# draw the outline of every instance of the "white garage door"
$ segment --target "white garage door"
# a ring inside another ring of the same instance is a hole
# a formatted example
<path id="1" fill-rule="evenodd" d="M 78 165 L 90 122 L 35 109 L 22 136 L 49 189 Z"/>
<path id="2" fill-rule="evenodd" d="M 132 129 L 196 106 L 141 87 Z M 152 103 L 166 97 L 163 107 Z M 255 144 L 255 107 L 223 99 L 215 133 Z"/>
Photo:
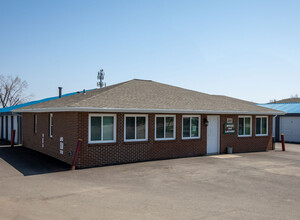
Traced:
<path id="1" fill-rule="evenodd" d="M 281 117 L 280 120 L 280 134 L 284 133 L 285 141 L 296 142 L 300 142 L 300 117 Z"/>

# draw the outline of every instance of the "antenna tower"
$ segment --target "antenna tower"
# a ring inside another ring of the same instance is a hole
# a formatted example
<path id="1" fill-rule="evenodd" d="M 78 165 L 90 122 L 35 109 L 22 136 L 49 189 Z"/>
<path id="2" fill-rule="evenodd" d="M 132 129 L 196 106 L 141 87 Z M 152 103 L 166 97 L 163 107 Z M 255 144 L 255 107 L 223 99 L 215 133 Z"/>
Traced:
<path id="1" fill-rule="evenodd" d="M 106 83 L 103 82 L 105 74 L 103 70 L 104 69 L 100 69 L 100 71 L 98 73 L 97 80 L 98 78 L 99 82 L 97 82 L 97 86 L 101 88 L 102 88 L 107 85 L 106 84 Z"/>

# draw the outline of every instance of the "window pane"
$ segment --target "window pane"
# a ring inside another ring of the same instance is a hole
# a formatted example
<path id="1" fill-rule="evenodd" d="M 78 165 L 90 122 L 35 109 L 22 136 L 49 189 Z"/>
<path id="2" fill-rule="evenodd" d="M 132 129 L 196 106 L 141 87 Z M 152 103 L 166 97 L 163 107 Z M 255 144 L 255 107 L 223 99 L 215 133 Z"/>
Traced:
<path id="1" fill-rule="evenodd" d="M 136 139 L 145 139 L 146 137 L 146 117 L 138 117 L 136 118 L 137 120 L 137 130 Z"/>
<path id="2" fill-rule="evenodd" d="M 188 117 L 184 117 L 183 120 L 183 137 L 190 137 L 190 118 Z"/>
<path id="3" fill-rule="evenodd" d="M 157 117 L 156 120 L 156 138 L 164 138 L 164 117 Z"/>
<path id="4" fill-rule="evenodd" d="M 256 134 L 261 134 L 261 118 L 256 118 Z"/>
<path id="5" fill-rule="evenodd" d="M 267 134 L 267 118 L 262 118 L 262 134 Z"/>
<path id="6" fill-rule="evenodd" d="M 197 117 L 192 117 L 192 124 L 191 131 L 192 135 L 190 136 L 194 137 L 198 137 L 199 135 L 199 131 L 198 127 L 199 123 L 199 118 Z"/>
<path id="7" fill-rule="evenodd" d="M 250 118 L 248 117 L 246 118 L 245 119 L 245 135 L 250 135 L 251 131 L 250 130 L 250 125 L 251 127 L 250 122 Z"/>
<path id="8" fill-rule="evenodd" d="M 173 133 L 174 135 L 174 118 L 172 117 L 166 117 L 166 138 L 172 138 L 174 137 Z"/>
<path id="9" fill-rule="evenodd" d="M 91 139 L 92 141 L 101 140 L 101 117 L 91 117 Z"/>
<path id="10" fill-rule="evenodd" d="M 244 135 L 244 118 L 239 118 L 239 135 Z"/>
<path id="11" fill-rule="evenodd" d="M 126 139 L 135 139 L 135 117 L 126 117 Z"/>
<path id="12" fill-rule="evenodd" d="M 114 117 L 110 116 L 103 116 L 103 140 L 113 140 L 114 132 Z"/>

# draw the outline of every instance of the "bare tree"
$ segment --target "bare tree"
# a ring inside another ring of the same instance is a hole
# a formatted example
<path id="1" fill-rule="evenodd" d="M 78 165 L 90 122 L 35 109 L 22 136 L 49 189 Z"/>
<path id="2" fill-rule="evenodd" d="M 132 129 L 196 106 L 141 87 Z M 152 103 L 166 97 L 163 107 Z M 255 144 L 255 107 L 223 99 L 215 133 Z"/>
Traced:
<path id="1" fill-rule="evenodd" d="M 24 92 L 28 86 L 27 82 L 25 80 L 23 81 L 17 76 L 18 77 L 0 75 L 0 104 L 1 104 L 3 108 L 13 106 L 24 103 L 25 102 L 29 100 L 32 96 L 33 95 L 25 96 Z"/>
<path id="2" fill-rule="evenodd" d="M 292 98 L 298 98 L 298 94 L 296 94 L 294 95 L 289 96 Z"/>

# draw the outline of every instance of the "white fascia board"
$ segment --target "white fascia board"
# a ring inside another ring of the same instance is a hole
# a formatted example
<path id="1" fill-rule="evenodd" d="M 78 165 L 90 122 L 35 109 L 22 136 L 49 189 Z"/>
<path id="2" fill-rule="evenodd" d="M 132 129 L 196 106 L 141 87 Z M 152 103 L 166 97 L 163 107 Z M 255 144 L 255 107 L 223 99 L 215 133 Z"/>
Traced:
<path id="1" fill-rule="evenodd" d="M 86 107 L 59 107 L 57 108 L 51 108 L 21 109 L 17 109 L 12 111 L 17 112 L 23 113 L 30 112 L 34 113 L 51 112 L 114 112 L 135 113 L 173 113 L 194 114 L 241 114 L 262 115 L 283 115 L 286 113 L 282 112 L 276 112 L 270 111 L 266 112 L 258 111 L 227 111 L 219 110 L 221 111 L 209 110 L 194 110 L 172 109 L 148 109 L 126 108 L 108 108 Z"/>

